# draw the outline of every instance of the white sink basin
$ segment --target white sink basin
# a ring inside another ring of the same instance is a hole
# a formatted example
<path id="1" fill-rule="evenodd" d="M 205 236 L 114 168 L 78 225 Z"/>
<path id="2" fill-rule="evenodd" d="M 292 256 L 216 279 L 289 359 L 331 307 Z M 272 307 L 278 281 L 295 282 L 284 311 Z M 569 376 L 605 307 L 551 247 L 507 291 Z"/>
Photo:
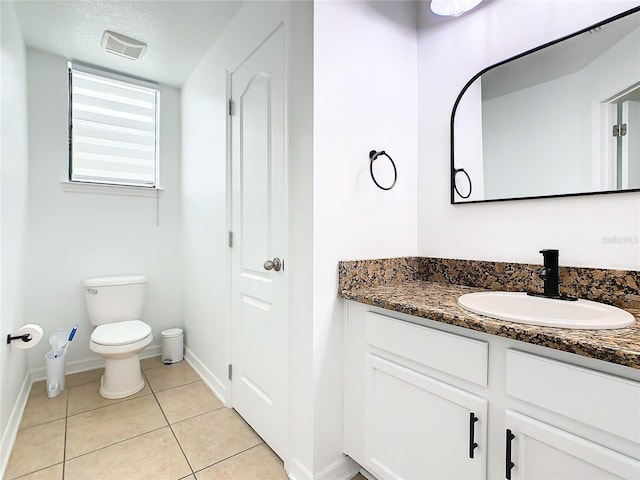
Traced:
<path id="1" fill-rule="evenodd" d="M 463 295 L 458 298 L 458 305 L 468 311 L 494 318 L 518 323 L 554 327 L 574 329 L 613 329 L 627 327 L 635 323 L 635 318 L 628 312 L 616 307 L 588 300 L 569 301 L 530 296 L 525 293 L 515 292 L 478 292 Z"/>

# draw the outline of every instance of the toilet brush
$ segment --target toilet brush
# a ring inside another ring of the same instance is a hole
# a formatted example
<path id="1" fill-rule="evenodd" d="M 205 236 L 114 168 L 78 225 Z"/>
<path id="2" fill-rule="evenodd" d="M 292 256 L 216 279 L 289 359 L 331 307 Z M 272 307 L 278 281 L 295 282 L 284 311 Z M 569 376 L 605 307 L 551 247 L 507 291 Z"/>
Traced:
<path id="1" fill-rule="evenodd" d="M 78 326 L 79 325 L 75 324 L 70 332 L 67 343 L 66 343 L 62 349 L 62 353 L 60 355 L 56 355 L 55 358 L 59 356 L 63 356 L 65 354 L 67 347 L 68 349 L 69 344 L 73 339 L 77 330 Z"/>

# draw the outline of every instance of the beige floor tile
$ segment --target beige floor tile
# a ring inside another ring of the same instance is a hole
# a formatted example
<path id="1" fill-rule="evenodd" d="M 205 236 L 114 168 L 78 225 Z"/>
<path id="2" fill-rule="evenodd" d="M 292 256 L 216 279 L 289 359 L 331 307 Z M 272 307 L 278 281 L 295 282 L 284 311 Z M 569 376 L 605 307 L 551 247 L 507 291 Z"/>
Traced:
<path id="1" fill-rule="evenodd" d="M 71 416 L 80 413 L 89 411 L 98 408 L 123 402 L 132 399 L 152 394 L 150 388 L 146 383 L 144 388 L 139 392 L 133 395 L 124 398 L 112 400 L 106 399 L 99 394 L 100 382 L 91 382 L 72 387 L 68 389 L 68 415 Z"/>
<path id="2" fill-rule="evenodd" d="M 227 408 L 222 408 L 212 412 L 177 423 L 172 426 L 174 432 L 194 471 L 202 469 L 261 443 L 261 439 L 244 421 L 235 411 Z"/>
<path id="3" fill-rule="evenodd" d="M 182 479 L 179 480 L 196 480 L 195 476 L 193 475 L 188 475 L 190 476 L 185 477 Z"/>
<path id="4" fill-rule="evenodd" d="M 127 479 L 125 480 L 148 479 L 159 480 L 163 479 L 176 480 L 190 474 L 191 470 L 170 429 L 165 427 L 85 455 L 67 461 L 65 467 L 65 480 L 100 480 Z"/>
<path id="5" fill-rule="evenodd" d="M 25 476 L 19 477 L 19 480 L 62 480 L 63 472 L 63 463 L 58 464 L 44 469 Z"/>
<path id="6" fill-rule="evenodd" d="M 63 419 L 24 429 L 18 432 L 5 474 L 5 480 L 12 479 L 62 462 L 63 458 L 65 435 L 65 420 Z"/>
<path id="7" fill-rule="evenodd" d="M 352 480 L 368 480 L 362 474 L 358 473 L 356 476 L 351 479 Z"/>
<path id="8" fill-rule="evenodd" d="M 45 380 L 41 380 L 33 383 L 30 392 L 29 397 L 36 395 L 45 394 L 46 394 L 46 382 Z"/>
<path id="9" fill-rule="evenodd" d="M 141 369 L 143 370 L 147 370 L 152 368 L 156 368 L 160 367 L 164 365 L 163 363 L 160 355 L 157 356 L 151 357 L 150 357 L 143 359 L 140 360 Z"/>
<path id="10" fill-rule="evenodd" d="M 175 387 L 202 380 L 193 369 L 184 359 L 177 363 L 147 370 L 144 373 L 151 388 L 155 392 L 166 390 Z"/>
<path id="11" fill-rule="evenodd" d="M 23 415 L 20 425 L 20 429 L 22 429 L 45 423 L 54 420 L 66 418 L 67 398 L 68 393 L 67 389 L 57 396 L 52 398 L 48 397 L 46 391 L 46 382 L 42 381 L 33 384 Z"/>
<path id="12" fill-rule="evenodd" d="M 196 473 L 197 480 L 287 480 L 288 478 L 284 469 L 283 463 L 267 445 L 262 444 L 239 454 Z"/>
<path id="13" fill-rule="evenodd" d="M 206 385 L 201 381 L 162 391 L 156 394 L 157 399 L 170 424 L 174 423 L 221 408 L 223 405 Z"/>
<path id="14" fill-rule="evenodd" d="M 159 428 L 168 425 L 155 399 L 151 394 L 143 397 L 138 398 L 68 417 L 67 424 L 66 458 L 69 459 Z"/>
<path id="15" fill-rule="evenodd" d="M 99 369 L 91 370 L 74 374 L 67 375 L 65 381 L 65 388 L 68 388 L 86 383 L 92 382 L 99 381 L 102 376 L 104 372 L 103 368 Z"/>

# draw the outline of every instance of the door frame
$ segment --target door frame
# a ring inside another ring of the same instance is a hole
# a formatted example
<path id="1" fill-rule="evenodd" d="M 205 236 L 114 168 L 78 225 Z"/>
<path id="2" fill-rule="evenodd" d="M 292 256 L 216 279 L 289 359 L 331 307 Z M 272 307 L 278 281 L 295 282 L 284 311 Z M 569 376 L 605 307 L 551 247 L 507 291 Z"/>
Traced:
<path id="1" fill-rule="evenodd" d="M 227 232 L 233 232 L 233 217 L 234 213 L 233 194 L 233 173 L 232 116 L 229 112 L 228 102 L 232 97 L 232 75 L 253 53 L 275 33 L 282 28 L 284 36 L 283 55 L 284 64 L 283 79 L 284 84 L 283 99 L 283 172 L 284 180 L 283 184 L 285 204 L 283 213 L 285 229 L 284 234 L 284 247 L 281 255 L 284 260 L 283 264 L 287 263 L 289 256 L 290 209 L 289 170 L 289 59 L 288 54 L 290 46 L 288 22 L 281 20 L 274 26 L 257 35 L 248 49 L 226 68 L 226 96 L 225 100 L 226 132 L 226 218 Z M 228 364 L 233 365 L 234 354 L 233 343 L 234 310 L 233 306 L 236 285 L 233 273 L 233 247 L 228 246 L 226 258 L 226 276 L 229 287 L 229 292 L 226 308 L 228 313 L 227 326 L 227 338 Z M 290 324 L 289 311 L 290 285 L 287 280 L 285 293 L 286 301 L 285 321 L 287 334 L 285 341 L 286 349 L 286 389 L 284 411 L 289 412 L 289 397 L 290 343 L 289 336 Z M 226 383 L 227 388 L 226 405 L 233 409 L 233 383 L 227 376 Z M 287 412 L 286 423 L 283 427 L 286 431 L 285 452 L 279 452 L 285 462 L 289 451 L 289 416 Z M 234 232 L 233 245 L 237 245 L 238 239 Z"/>
<path id="2" fill-rule="evenodd" d="M 611 128 L 617 123 L 617 102 L 632 92 L 640 89 L 640 81 L 615 92 L 601 100 L 592 102 L 592 125 L 593 129 L 592 142 L 592 162 L 593 184 L 594 190 L 616 190 L 618 173 L 617 157 L 617 142 L 613 140 Z"/>

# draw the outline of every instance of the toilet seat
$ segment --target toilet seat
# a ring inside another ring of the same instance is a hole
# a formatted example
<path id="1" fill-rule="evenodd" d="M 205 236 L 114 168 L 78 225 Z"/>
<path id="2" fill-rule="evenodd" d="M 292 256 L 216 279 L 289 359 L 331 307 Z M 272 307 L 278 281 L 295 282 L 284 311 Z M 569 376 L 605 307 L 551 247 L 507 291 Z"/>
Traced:
<path id="1" fill-rule="evenodd" d="M 151 327 L 145 323 L 139 320 L 132 320 L 101 325 L 95 328 L 91 335 L 90 340 L 95 344 L 105 346 L 119 346 L 132 344 L 140 341 L 151 335 Z"/>

